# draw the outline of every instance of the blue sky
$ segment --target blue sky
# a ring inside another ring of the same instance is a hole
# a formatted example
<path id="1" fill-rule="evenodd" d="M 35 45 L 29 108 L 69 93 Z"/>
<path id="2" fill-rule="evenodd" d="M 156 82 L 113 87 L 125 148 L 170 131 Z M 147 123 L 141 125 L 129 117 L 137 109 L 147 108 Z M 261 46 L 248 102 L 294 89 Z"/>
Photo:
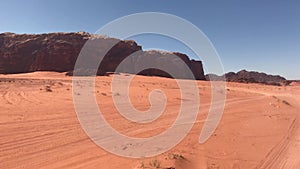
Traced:
<path id="1" fill-rule="evenodd" d="M 222 1 L 199 1 L 157 0 L 114 0 L 106 1 L 96 0 L 92 1 L 62 0 L 29 0 L 25 1 L 10 0 L 5 2 L 1 1 L 0 20 L 0 32 L 31 33 L 84 31 L 92 33 L 96 31 L 107 23 L 122 16 L 139 12 L 161 12 L 173 14 L 183 18 L 191 22 L 204 32 L 213 43 L 219 54 L 224 67 L 225 71 L 237 71 L 243 69 L 262 71 L 268 73 L 282 75 L 289 79 L 300 79 L 300 36 L 300 1 L 258 0 L 244 1 L 238 0 L 234 1 L 230 0 Z M 164 37 L 152 35 L 141 36 L 133 37 L 144 49 L 155 48 L 186 53 L 193 58 L 196 58 L 188 48 L 172 39 Z"/>

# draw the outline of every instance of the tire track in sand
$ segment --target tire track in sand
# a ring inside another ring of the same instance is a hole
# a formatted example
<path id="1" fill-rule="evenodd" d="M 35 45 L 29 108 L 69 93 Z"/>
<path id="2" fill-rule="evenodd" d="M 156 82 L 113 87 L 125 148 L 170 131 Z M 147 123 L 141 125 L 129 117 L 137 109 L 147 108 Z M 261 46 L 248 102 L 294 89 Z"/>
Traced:
<path id="1" fill-rule="evenodd" d="M 291 96 L 291 95 L 287 96 L 294 100 L 296 104 L 294 105 L 297 110 L 297 115 L 291 126 L 289 127 L 289 131 L 288 133 L 277 146 L 275 146 L 262 162 L 255 168 L 260 169 L 298 169 L 300 166 L 300 159 L 299 155 L 300 149 L 300 120 L 299 122 L 300 116 L 300 97 L 295 95 Z"/>

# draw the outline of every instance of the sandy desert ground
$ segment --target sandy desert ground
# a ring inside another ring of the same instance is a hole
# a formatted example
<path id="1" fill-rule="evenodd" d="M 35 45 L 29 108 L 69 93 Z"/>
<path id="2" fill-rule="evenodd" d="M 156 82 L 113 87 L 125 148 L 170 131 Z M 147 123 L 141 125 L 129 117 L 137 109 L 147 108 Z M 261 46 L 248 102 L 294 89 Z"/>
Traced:
<path id="1" fill-rule="evenodd" d="M 36 72 L 27 74 L 5 75 L 0 75 L 0 168 L 6 169 L 15 168 L 61 168 L 130 169 L 148 167 L 156 161 L 160 163 L 160 168 L 193 169 L 215 169 L 230 168 L 237 169 L 260 168 L 300 168 L 300 89 L 299 85 L 283 87 L 254 84 L 227 83 L 227 98 L 223 117 L 217 129 L 210 139 L 203 144 L 198 144 L 198 138 L 210 107 L 211 94 L 210 83 L 205 81 L 197 81 L 201 103 L 197 119 L 190 133 L 173 149 L 156 157 L 141 159 L 131 159 L 117 156 L 107 152 L 93 143 L 82 129 L 75 113 L 72 95 L 72 77 L 67 77 L 62 73 Z M 110 92 L 111 76 L 105 76 L 96 78 L 96 95 L 99 106 L 109 124 L 123 134 L 134 137 L 149 137 L 159 134 L 169 127 L 177 116 L 181 100 L 178 86 L 173 79 L 136 76 L 130 86 L 130 98 L 136 108 L 140 110 L 147 110 L 149 106 L 148 96 L 152 89 L 159 89 L 164 92 L 168 99 L 165 111 L 160 118 L 149 124 L 138 124 L 130 122 L 123 118 L 114 107 L 111 96 L 117 93 Z"/>

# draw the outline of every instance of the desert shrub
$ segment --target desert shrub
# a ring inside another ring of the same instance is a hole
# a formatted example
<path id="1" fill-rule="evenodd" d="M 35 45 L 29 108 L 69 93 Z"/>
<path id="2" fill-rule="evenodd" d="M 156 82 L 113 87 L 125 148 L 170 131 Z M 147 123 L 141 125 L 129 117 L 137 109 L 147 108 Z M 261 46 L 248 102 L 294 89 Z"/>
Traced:
<path id="1" fill-rule="evenodd" d="M 170 159 L 175 159 L 176 160 L 180 159 L 185 160 L 186 159 L 183 155 L 179 154 L 171 154 L 170 157 Z"/>
<path id="2" fill-rule="evenodd" d="M 153 160 L 149 162 L 149 166 L 154 169 L 159 169 L 160 167 L 160 161 L 159 161 L 155 159 L 156 160 Z"/>

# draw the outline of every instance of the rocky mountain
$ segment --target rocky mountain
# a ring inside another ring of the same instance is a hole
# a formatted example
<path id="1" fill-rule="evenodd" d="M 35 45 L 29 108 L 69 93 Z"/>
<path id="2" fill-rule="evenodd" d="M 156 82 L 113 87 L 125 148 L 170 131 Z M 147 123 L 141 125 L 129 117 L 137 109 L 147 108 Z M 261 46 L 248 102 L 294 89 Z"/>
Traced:
<path id="1" fill-rule="evenodd" d="M 97 75 L 104 75 L 108 72 L 114 72 L 119 64 L 127 57 L 130 55 L 134 55 L 131 60 L 130 66 L 122 69 L 125 72 L 134 72 L 139 69 L 139 65 L 142 63 L 141 60 L 149 60 L 159 66 L 163 66 L 170 67 L 171 69 L 181 73 L 179 78 L 189 78 L 183 66 L 178 59 L 181 59 L 190 69 L 197 80 L 204 80 L 205 78 L 201 61 L 190 60 L 188 56 L 184 54 L 176 52 L 147 51 L 143 51 L 141 46 L 137 45 L 136 41 L 128 40 L 121 40 L 104 36 L 96 35 L 83 32 L 79 32 L 75 33 L 59 33 L 37 34 L 24 34 L 4 33 L 0 34 L 0 74 L 24 73 L 38 71 L 45 71 L 68 72 L 71 76 L 73 71 L 81 71 L 83 75 L 90 70 L 86 67 L 84 67 L 74 70 L 74 66 L 78 56 L 82 48 L 87 41 L 95 45 L 96 52 L 92 54 L 94 58 L 89 60 L 90 63 L 98 60 L 97 55 L 99 53 L 106 53 L 97 71 Z M 142 75 L 171 77 L 168 73 L 155 69 L 148 69 L 138 73 Z M 113 44 L 109 51 L 105 51 L 108 46 Z"/>
<path id="2" fill-rule="evenodd" d="M 226 75 L 225 76 L 227 81 L 237 82 L 252 83 L 259 83 L 275 85 L 279 85 L 285 82 L 286 82 L 286 80 L 285 78 L 278 75 L 269 75 L 265 73 L 251 71 L 242 70 L 236 73 L 232 72 L 226 73 Z"/>
<path id="3" fill-rule="evenodd" d="M 283 77 L 282 77 L 278 75 L 269 75 L 265 73 L 258 72 L 252 71 L 242 70 L 238 72 L 237 73 L 233 72 L 226 73 L 226 74 L 222 76 L 225 76 L 226 81 L 231 82 L 250 83 L 258 83 L 270 85 L 288 85 L 290 82 Z M 214 74 L 207 74 L 206 77 L 207 80 L 219 80 L 223 79 L 219 76 Z"/>

